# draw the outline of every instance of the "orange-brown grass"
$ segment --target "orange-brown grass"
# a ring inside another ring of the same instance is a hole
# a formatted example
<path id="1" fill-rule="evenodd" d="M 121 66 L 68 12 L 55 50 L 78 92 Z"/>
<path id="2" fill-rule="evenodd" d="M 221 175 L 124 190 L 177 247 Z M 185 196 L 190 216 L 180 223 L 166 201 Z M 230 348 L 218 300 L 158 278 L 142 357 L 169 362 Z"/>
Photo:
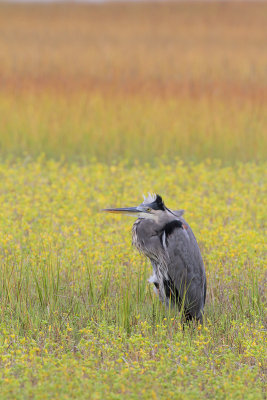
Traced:
<path id="1" fill-rule="evenodd" d="M 267 4 L 208 4 L 165 3 L 161 4 L 54 5 L 0 5 L 0 47 L 1 55 L 0 72 L 2 88 L 52 88 L 58 90 L 71 90 L 89 89 L 121 91 L 129 94 L 141 91 L 147 93 L 180 95 L 184 93 L 202 96 L 207 94 L 248 97 L 255 96 L 260 99 L 264 97 L 263 90 L 267 82 L 266 70 Z"/>
<path id="2" fill-rule="evenodd" d="M 151 161 L 163 154 L 169 159 L 177 156 L 192 160 L 200 160 L 207 157 L 220 158 L 226 161 L 247 160 L 260 160 L 266 157 L 266 142 L 264 128 L 266 121 L 267 54 L 265 50 L 267 34 L 267 4 L 261 3 L 246 4 L 224 3 L 163 3 L 84 5 L 57 4 L 51 5 L 0 5 L 0 112 L 3 117 L 0 126 L 1 155 L 29 153 L 35 155 L 41 152 L 53 157 L 60 157 L 62 153 L 72 158 L 82 157 L 108 160 L 125 158 Z"/>

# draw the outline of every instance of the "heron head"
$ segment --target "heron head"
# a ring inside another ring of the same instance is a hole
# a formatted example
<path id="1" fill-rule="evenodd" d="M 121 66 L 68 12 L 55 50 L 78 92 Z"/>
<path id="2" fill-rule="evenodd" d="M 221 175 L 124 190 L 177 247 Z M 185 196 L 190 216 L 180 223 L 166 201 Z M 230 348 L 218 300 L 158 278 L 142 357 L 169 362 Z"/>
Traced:
<path id="1" fill-rule="evenodd" d="M 166 208 L 162 199 L 160 195 L 156 194 L 150 194 L 150 192 L 146 198 L 144 195 L 144 200 L 140 205 L 136 207 L 116 208 L 111 208 L 105 209 L 102 211 L 113 213 L 119 213 L 123 214 L 137 217 L 142 218 L 147 218 L 154 219 L 158 217 L 161 213 L 166 211 Z"/>

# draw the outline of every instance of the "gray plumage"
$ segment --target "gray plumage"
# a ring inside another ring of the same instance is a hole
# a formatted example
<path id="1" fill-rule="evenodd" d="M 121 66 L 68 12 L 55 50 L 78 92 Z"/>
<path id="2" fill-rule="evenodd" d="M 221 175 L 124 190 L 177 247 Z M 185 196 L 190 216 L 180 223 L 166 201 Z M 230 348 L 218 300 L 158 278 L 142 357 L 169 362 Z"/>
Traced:
<path id="1" fill-rule="evenodd" d="M 204 265 L 197 242 L 192 230 L 183 217 L 183 210 L 172 211 L 165 206 L 160 195 L 149 195 L 140 206 L 136 207 L 116 209 L 107 209 L 104 211 L 125 213 L 129 215 L 137 215 L 138 217 L 133 226 L 132 231 L 132 235 L 133 245 L 142 253 L 150 259 L 153 269 L 153 274 L 149 280 L 155 286 L 155 290 L 158 294 L 161 301 L 167 306 L 172 305 L 183 311 L 185 320 L 189 320 L 196 319 L 202 323 L 206 294 L 206 278 Z"/>

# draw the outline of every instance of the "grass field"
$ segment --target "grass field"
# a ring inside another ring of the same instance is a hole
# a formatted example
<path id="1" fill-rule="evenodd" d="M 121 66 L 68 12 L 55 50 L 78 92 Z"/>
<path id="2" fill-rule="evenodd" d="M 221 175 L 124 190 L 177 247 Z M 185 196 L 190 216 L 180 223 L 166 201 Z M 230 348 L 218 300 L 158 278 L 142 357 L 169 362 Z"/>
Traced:
<path id="1" fill-rule="evenodd" d="M 238 161 L 260 161 L 265 159 L 266 153 L 267 55 L 265 50 L 267 37 L 266 21 L 267 7 L 266 3 L 242 4 L 144 4 L 75 5 L 14 5 L 0 4 L 0 153 L 2 157 L 27 154 L 37 156 L 42 152 L 51 157 L 60 159 L 63 153 L 68 159 L 90 161 L 96 157 L 98 161 L 111 162 L 121 160 L 152 162 L 163 155 L 168 160 L 178 156 L 190 161 L 198 161 L 207 158 L 218 158 L 229 164 Z"/>
<path id="2" fill-rule="evenodd" d="M 94 398 L 210 398 L 263 399 L 263 373 L 265 353 L 264 338 L 264 230 L 263 223 L 266 206 L 263 182 L 266 165 L 243 164 L 236 168 L 225 168 L 209 163 L 186 166 L 178 162 L 174 169 L 161 165 L 154 169 L 135 167 L 127 169 L 122 165 L 110 167 L 103 164 L 65 166 L 51 161 L 35 161 L 1 165 L 1 265 L 1 334 L 2 398 L 60 398 L 84 398 L 85 391 Z M 141 199 L 136 194 L 152 186 L 160 193 L 166 193 L 165 200 L 172 208 L 183 207 L 188 210 L 187 217 L 199 240 L 205 261 L 209 286 L 204 328 L 181 330 L 178 313 L 165 311 L 153 294 L 153 290 L 147 282 L 152 267 L 131 246 L 131 218 L 116 218 L 100 214 L 101 207 L 139 203 Z"/>
<path id="3" fill-rule="evenodd" d="M 266 17 L 267 5 L 263 3 L 230 4 L 166 3 L 162 4 L 48 5 L 16 5 L 0 4 L 0 208 L 0 400 L 17 399 L 264 399 L 266 386 L 266 152 Z M 147 280 L 152 267 L 131 245 L 132 218 L 107 215 L 100 212 L 103 207 L 136 205 L 142 201 L 142 193 L 160 192 L 169 208 L 186 210 L 186 217 L 198 240 L 206 267 L 208 288 L 203 326 L 181 328 L 179 313 L 167 310 L 160 304 Z"/>

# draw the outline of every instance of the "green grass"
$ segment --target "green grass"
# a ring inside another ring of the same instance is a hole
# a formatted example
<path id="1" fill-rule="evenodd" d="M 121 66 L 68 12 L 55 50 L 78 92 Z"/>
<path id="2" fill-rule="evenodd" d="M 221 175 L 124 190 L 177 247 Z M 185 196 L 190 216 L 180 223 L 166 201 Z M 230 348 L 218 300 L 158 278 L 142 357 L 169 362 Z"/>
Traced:
<path id="1" fill-rule="evenodd" d="M 104 399 L 197 399 L 264 399 L 264 364 L 266 353 L 264 323 L 266 305 L 264 295 L 265 238 L 264 221 L 266 217 L 265 180 L 266 164 L 240 163 L 234 167 L 222 167 L 219 162 L 206 162 L 187 165 L 180 161 L 171 166 L 159 163 L 158 167 L 144 166 L 126 168 L 123 163 L 111 166 L 98 163 L 84 165 L 50 161 L 40 158 L 35 162 L 25 159 L 0 164 L 1 189 L 0 194 L 0 254 L 1 260 L 0 293 L 0 355 L 1 399 L 55 399 Z M 115 217 L 100 213 L 102 207 L 138 204 L 142 199 L 141 194 L 146 190 L 160 192 L 170 208 L 186 208 L 186 218 L 195 232 L 205 261 L 208 283 L 208 293 L 203 327 L 181 327 L 179 315 L 175 310 L 165 310 L 154 295 L 151 285 L 146 283 L 151 271 L 151 265 L 131 247 L 131 218 Z"/>
<path id="2" fill-rule="evenodd" d="M 0 95 L 0 111 L 2 116 L 0 122 L 0 154 L 3 158 L 30 155 L 36 157 L 42 152 L 49 158 L 88 162 L 94 160 L 111 163 L 126 159 L 132 166 L 136 161 L 154 163 L 163 158 L 168 162 L 178 157 L 186 161 L 198 162 L 207 158 L 220 159 L 225 164 L 234 164 L 238 161 L 265 161 L 267 144 L 265 131 L 266 121 L 265 103 L 248 101 L 221 100 L 217 99 L 169 98 L 165 99 L 137 96 L 119 96 L 87 95 L 79 92 L 68 97 L 50 93 L 38 95 L 21 95 L 17 97 L 6 95 Z"/>

